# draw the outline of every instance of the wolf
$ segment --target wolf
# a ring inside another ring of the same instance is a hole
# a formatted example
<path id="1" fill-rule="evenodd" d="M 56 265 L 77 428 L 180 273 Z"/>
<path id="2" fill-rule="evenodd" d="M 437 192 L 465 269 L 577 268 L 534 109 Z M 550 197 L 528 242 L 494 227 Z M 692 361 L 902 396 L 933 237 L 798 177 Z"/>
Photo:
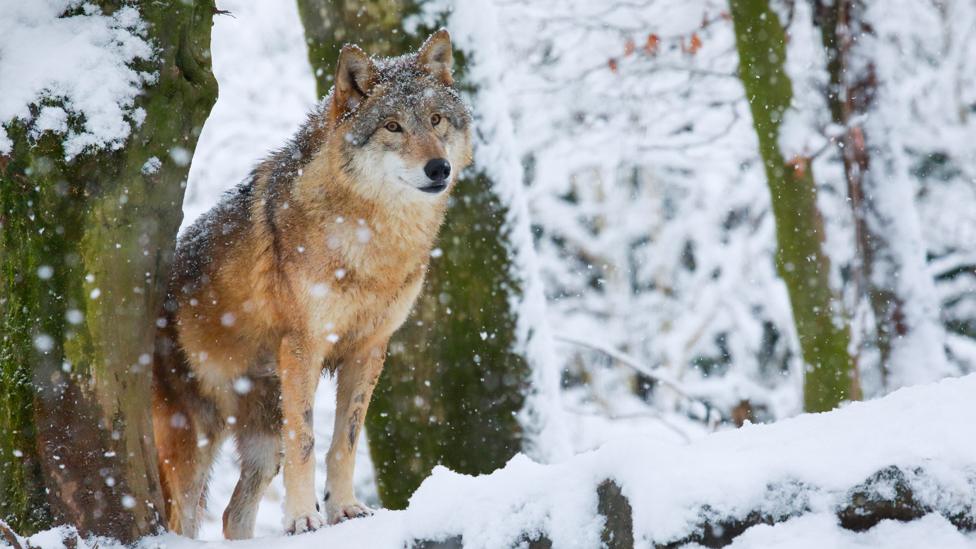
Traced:
<path id="1" fill-rule="evenodd" d="M 432 34 L 416 52 L 396 58 L 374 59 L 352 44 L 341 48 L 333 87 L 288 144 L 261 162 L 246 179 L 182 234 L 178 241 L 155 348 L 152 412 L 168 528 L 193 538 L 197 533 L 210 467 L 222 440 L 234 436 L 241 466 L 240 477 L 223 517 L 223 534 L 229 539 L 252 537 L 259 498 L 282 467 L 285 487 L 284 526 L 286 533 L 300 533 L 371 513 L 354 495 L 352 480 L 357 443 L 370 399 L 382 368 L 390 336 L 404 322 L 422 286 L 429 261 L 458 173 L 471 163 L 471 115 L 453 82 L 453 45 L 444 29 Z M 337 377 L 337 406 L 333 435 L 326 459 L 327 476 L 323 517 L 314 492 L 313 400 L 319 379 L 326 370 Z"/>

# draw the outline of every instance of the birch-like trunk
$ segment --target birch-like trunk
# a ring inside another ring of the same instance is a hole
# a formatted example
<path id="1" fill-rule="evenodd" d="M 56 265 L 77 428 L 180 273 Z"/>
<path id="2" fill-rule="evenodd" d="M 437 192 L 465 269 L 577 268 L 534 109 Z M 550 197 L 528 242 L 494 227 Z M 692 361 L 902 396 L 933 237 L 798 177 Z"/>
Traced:
<path id="1" fill-rule="evenodd" d="M 22 125 L 9 128 L 14 147 L 9 156 L 0 156 L 0 319 L 3 334 L 0 345 L 0 516 L 25 535 L 60 522 L 75 525 L 81 534 L 107 535 L 127 543 L 162 529 L 162 505 L 151 420 L 151 363 L 154 332 L 182 216 L 181 208 L 190 155 L 217 95 L 216 83 L 210 69 L 210 35 L 214 2 L 144 2 L 137 4 L 158 55 L 140 69 L 158 72 L 158 80 L 136 100 L 147 116 L 121 150 L 88 152 L 66 162 L 60 139 L 50 134 L 33 143 Z M 158 171 L 142 169 L 153 157 L 161 161 Z M 121 2 L 101 1 L 106 13 L 118 8 Z"/>
<path id="2" fill-rule="evenodd" d="M 906 106 L 890 105 L 891 92 L 879 76 L 873 48 L 877 49 L 877 39 L 865 18 L 867 6 L 862 0 L 814 0 L 816 19 L 828 60 L 829 86 L 826 90 L 832 121 L 845 130 L 837 141 L 847 181 L 848 198 L 852 207 L 858 256 L 855 268 L 858 296 L 870 307 L 874 321 L 869 339 L 877 347 L 884 390 L 935 380 L 949 374 L 945 353 L 945 333 L 940 321 L 934 283 L 926 268 L 926 252 L 915 202 L 915 186 L 909 176 L 901 137 L 885 123 L 888 116 L 904 116 L 899 112 L 888 112 Z"/>

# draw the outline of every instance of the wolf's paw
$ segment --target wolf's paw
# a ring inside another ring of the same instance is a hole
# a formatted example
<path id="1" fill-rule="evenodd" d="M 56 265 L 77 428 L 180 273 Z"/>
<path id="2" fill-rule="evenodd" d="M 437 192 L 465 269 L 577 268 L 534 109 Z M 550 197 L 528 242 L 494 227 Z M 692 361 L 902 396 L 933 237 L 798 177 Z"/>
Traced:
<path id="1" fill-rule="evenodd" d="M 330 503 L 326 504 L 327 515 L 329 524 L 332 525 L 352 519 L 370 516 L 373 514 L 373 510 L 361 503 L 355 500 L 344 504 L 338 503 L 334 505 Z"/>
<path id="2" fill-rule="evenodd" d="M 298 513 L 295 517 L 288 518 L 284 521 L 285 533 L 291 535 L 314 531 L 326 525 L 325 519 L 316 511 Z"/>

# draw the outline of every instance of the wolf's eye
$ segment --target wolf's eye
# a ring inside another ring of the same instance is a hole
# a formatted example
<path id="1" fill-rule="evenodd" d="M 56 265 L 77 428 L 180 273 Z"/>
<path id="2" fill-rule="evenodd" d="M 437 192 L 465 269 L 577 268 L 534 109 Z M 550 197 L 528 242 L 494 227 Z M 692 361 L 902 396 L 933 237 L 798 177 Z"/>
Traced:
<path id="1" fill-rule="evenodd" d="M 385 129 L 391 132 L 401 132 L 402 128 L 399 123 L 394 121 L 390 121 L 385 124 Z"/>
<path id="2" fill-rule="evenodd" d="M 432 126 L 436 126 L 441 122 L 441 118 L 442 118 L 440 114 L 433 114 L 431 117 L 430 121 L 432 125 Z"/>

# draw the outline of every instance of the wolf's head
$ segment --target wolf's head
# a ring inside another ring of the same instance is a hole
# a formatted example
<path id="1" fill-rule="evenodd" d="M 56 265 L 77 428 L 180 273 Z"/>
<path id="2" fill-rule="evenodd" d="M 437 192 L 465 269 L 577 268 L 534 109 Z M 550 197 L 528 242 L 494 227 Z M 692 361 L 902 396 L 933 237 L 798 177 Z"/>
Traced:
<path id="1" fill-rule="evenodd" d="M 471 158 L 470 115 L 455 88 L 452 76 L 453 57 L 450 36 L 445 29 L 432 34 L 416 53 L 388 59 L 372 59 L 356 46 L 347 45 L 341 51 L 327 115 L 334 129 L 328 147 L 334 166 L 348 176 L 345 182 L 357 195 L 377 199 L 413 202 L 424 202 L 443 197 Z"/>

